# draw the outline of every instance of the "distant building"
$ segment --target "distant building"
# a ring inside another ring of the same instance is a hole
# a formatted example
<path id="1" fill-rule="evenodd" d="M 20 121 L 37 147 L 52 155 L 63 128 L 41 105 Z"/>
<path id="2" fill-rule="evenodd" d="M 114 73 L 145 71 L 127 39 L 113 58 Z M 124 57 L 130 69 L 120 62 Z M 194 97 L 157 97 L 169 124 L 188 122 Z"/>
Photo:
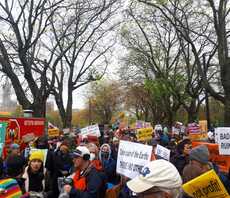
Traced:
<path id="1" fill-rule="evenodd" d="M 3 111 L 10 112 L 15 111 L 15 110 L 17 107 L 17 102 L 11 99 L 12 93 L 12 86 L 10 82 L 8 81 L 10 80 L 6 80 L 5 84 L 2 87 L 2 92 L 1 103 L 0 110 Z"/>

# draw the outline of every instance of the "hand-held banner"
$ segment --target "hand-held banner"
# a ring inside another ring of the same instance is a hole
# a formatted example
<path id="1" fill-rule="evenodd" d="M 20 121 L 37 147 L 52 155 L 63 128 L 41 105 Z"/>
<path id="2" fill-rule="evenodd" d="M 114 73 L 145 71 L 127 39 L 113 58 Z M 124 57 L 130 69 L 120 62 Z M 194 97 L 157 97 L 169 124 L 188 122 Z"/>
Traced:
<path id="1" fill-rule="evenodd" d="M 136 143 L 121 140 L 119 144 L 118 156 L 117 163 L 117 173 L 121 174 L 127 177 L 132 178 L 136 177 L 140 172 L 143 167 L 144 166 L 150 162 L 150 160 L 152 152 L 152 147 L 147 145 Z"/>

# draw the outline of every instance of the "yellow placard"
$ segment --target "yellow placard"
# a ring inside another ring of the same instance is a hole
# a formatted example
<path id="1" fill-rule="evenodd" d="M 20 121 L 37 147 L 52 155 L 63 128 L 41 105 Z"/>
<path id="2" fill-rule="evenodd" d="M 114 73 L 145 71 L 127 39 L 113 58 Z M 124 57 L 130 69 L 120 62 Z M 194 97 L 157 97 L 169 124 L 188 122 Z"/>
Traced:
<path id="1" fill-rule="evenodd" d="M 153 129 L 154 128 L 143 128 L 141 129 L 137 129 L 137 135 L 136 133 L 137 137 L 137 140 L 140 141 L 144 141 L 152 139 Z"/>
<path id="2" fill-rule="evenodd" d="M 193 141 L 201 140 L 209 138 L 208 137 L 208 136 L 206 132 L 202 133 L 192 134 L 189 134 L 189 138 Z"/>
<path id="3" fill-rule="evenodd" d="M 211 170 L 194 179 L 188 182 L 182 186 L 183 190 L 190 196 L 194 198 L 228 198 L 230 197 L 221 181 L 220 180 L 218 176 L 215 172 L 214 170 Z"/>
<path id="4" fill-rule="evenodd" d="M 52 129 L 48 129 L 48 136 L 51 137 L 56 137 L 60 135 L 60 132 L 58 128 L 54 128 Z"/>
<path id="5" fill-rule="evenodd" d="M 200 128 L 202 132 L 208 132 L 207 120 L 200 120 L 199 123 Z"/>

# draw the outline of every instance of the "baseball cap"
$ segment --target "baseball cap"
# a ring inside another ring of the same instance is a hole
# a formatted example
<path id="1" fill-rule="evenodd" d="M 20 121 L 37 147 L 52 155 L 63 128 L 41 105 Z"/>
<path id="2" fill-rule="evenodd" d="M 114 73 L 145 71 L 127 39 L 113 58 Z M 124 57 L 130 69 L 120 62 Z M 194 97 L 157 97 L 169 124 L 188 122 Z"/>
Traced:
<path id="1" fill-rule="evenodd" d="M 75 157 L 82 157 L 87 154 L 90 155 L 90 153 L 89 149 L 85 146 L 79 146 L 73 151 L 72 156 Z"/>
<path id="2" fill-rule="evenodd" d="M 178 171 L 175 167 L 174 165 L 167 161 L 162 159 L 158 160 L 151 161 L 151 162 L 142 168 L 140 175 L 133 179 L 128 182 L 127 183 L 128 188 L 132 191 L 136 193 L 140 193 L 155 187 L 171 189 L 177 188 L 181 187 L 182 183 L 182 180 Z"/>

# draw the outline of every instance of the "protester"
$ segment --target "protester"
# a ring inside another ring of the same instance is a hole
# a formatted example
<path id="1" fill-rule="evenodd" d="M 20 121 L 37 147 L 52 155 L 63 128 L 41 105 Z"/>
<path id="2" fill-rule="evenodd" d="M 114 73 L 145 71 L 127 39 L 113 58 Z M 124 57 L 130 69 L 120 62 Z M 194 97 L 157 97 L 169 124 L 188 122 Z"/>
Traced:
<path id="1" fill-rule="evenodd" d="M 111 156 L 111 149 L 109 145 L 110 144 L 103 144 L 100 149 L 99 154 L 99 158 L 102 164 L 103 169 L 105 172 L 109 183 L 115 185 L 119 183 L 119 177 L 117 177 L 116 172 L 116 162 Z"/>
<path id="2" fill-rule="evenodd" d="M 28 192 L 32 194 L 34 192 L 38 193 L 44 196 L 45 197 L 52 197 L 51 183 L 48 173 L 46 170 L 46 168 L 44 166 L 44 153 L 43 155 L 42 151 L 35 151 L 33 152 L 32 152 L 29 158 L 29 162 L 27 167 L 25 169 L 25 173 L 24 171 L 23 177 L 25 180 L 25 188 L 26 192 Z"/>
<path id="3" fill-rule="evenodd" d="M 103 180 L 100 175 L 95 168 L 90 162 L 90 153 L 87 147 L 83 146 L 79 146 L 73 151 L 74 165 L 76 170 L 74 174 L 70 177 L 73 179 L 73 186 L 72 186 L 68 184 L 64 186 L 64 192 L 69 193 L 69 197 L 72 198 L 80 197 L 83 198 L 103 198 L 105 194 L 105 185 Z"/>
<path id="4" fill-rule="evenodd" d="M 20 155 L 20 146 L 18 144 L 14 143 L 10 145 L 9 155 Z"/>
<path id="5" fill-rule="evenodd" d="M 17 182 L 19 186 L 22 193 L 24 193 L 26 192 L 25 187 L 25 180 L 22 176 L 24 171 L 24 160 L 23 162 L 21 156 L 17 155 L 12 155 L 8 157 L 5 163 L 6 165 L 6 172 L 5 179 L 10 178 L 15 179 Z"/>
<path id="6" fill-rule="evenodd" d="M 156 160 L 152 161 L 142 169 L 140 175 L 128 182 L 127 181 L 127 185 L 131 191 L 137 193 L 138 197 L 142 197 L 145 198 L 149 197 L 154 198 L 179 198 L 181 191 L 180 189 L 182 184 L 182 181 L 179 173 L 173 164 L 165 160 L 159 159 L 161 160 Z"/>
<path id="7" fill-rule="evenodd" d="M 63 141 L 57 149 L 55 153 L 53 155 L 53 159 L 54 163 L 53 170 L 51 173 L 52 177 L 53 191 L 53 197 L 58 197 L 59 193 L 58 184 L 58 178 L 61 177 L 65 177 L 70 175 L 72 170 L 73 162 L 70 154 L 69 147 L 68 143 L 65 141 Z"/>
<path id="8" fill-rule="evenodd" d="M 227 176 L 226 176 L 222 173 L 219 171 L 219 167 L 215 164 L 209 161 L 209 158 L 210 154 L 208 149 L 205 145 L 201 145 L 196 147 L 191 150 L 189 155 L 190 161 L 190 163 L 194 165 L 199 166 L 204 173 L 212 169 L 214 169 L 217 174 L 224 185 L 229 194 L 230 192 L 230 181 Z"/>
<path id="9" fill-rule="evenodd" d="M 119 139 L 117 137 L 113 137 L 112 141 L 111 150 L 111 155 L 114 160 L 117 160 L 118 149 L 119 145 Z"/>
<path id="10" fill-rule="evenodd" d="M 175 167 L 176 167 L 180 174 L 181 175 L 183 174 L 183 170 L 185 166 L 189 163 L 189 153 L 192 147 L 191 142 L 191 140 L 189 139 L 184 139 L 184 140 L 180 142 L 177 146 L 176 151 L 177 149 L 177 153 L 172 157 L 171 162 L 172 163 L 173 163 Z"/>
<path id="11" fill-rule="evenodd" d="M 102 171 L 103 169 L 101 161 L 99 159 L 99 155 L 98 157 L 99 153 L 98 148 L 94 143 L 90 143 L 88 144 L 87 145 L 88 150 L 89 148 L 90 154 L 90 158 L 91 164 L 93 164 L 95 168 L 99 171 Z"/>

